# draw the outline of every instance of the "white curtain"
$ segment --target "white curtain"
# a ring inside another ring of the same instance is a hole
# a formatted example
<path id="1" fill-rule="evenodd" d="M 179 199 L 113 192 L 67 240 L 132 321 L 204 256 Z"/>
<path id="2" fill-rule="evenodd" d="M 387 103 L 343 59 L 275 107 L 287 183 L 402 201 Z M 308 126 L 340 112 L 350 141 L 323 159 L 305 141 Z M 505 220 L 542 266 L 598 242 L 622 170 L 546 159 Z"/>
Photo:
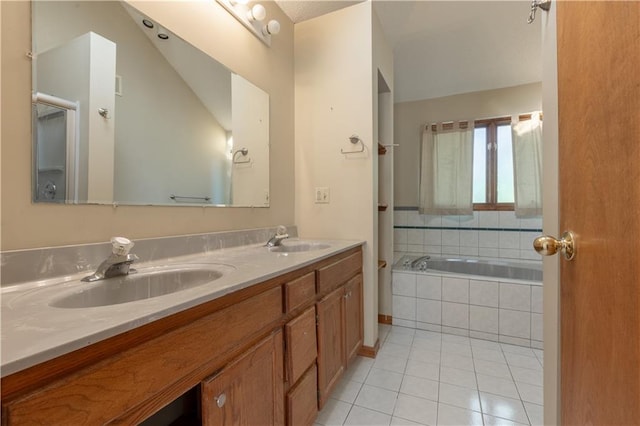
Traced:
<path id="1" fill-rule="evenodd" d="M 473 215 L 472 192 L 473 140 L 473 121 L 467 122 L 449 123 L 425 126 L 422 144 L 422 149 L 419 210 L 421 214 L 454 215 Z"/>
<path id="2" fill-rule="evenodd" d="M 534 113 L 529 120 L 520 121 L 512 124 L 512 132 L 515 202 L 515 213 L 517 217 L 533 217 L 542 215 L 542 121 L 539 113 Z"/>

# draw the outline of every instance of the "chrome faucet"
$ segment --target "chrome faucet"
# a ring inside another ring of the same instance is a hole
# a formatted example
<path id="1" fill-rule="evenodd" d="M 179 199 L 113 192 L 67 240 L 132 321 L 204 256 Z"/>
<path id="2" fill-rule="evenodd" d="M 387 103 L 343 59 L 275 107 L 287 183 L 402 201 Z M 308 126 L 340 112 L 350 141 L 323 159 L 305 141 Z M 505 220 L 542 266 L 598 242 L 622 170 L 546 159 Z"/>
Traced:
<path id="1" fill-rule="evenodd" d="M 283 240 L 289 237 L 286 226 L 281 225 L 277 227 L 276 234 L 267 241 L 266 246 L 267 247 L 273 247 L 280 246 Z"/>
<path id="2" fill-rule="evenodd" d="M 427 262 L 430 258 L 430 256 L 429 255 L 425 255 L 414 260 L 410 263 L 411 268 L 414 269 L 417 265 L 419 268 L 419 270 L 424 271 L 427 269 Z"/>
<path id="3" fill-rule="evenodd" d="M 130 265 L 134 262 L 139 259 L 137 255 L 129 253 L 134 244 L 133 242 L 123 237 L 114 237 L 111 239 L 112 247 L 112 254 L 100 264 L 96 271 L 91 275 L 85 277 L 80 281 L 87 282 L 92 282 L 116 276 L 127 275 L 135 270 L 130 269 Z"/>

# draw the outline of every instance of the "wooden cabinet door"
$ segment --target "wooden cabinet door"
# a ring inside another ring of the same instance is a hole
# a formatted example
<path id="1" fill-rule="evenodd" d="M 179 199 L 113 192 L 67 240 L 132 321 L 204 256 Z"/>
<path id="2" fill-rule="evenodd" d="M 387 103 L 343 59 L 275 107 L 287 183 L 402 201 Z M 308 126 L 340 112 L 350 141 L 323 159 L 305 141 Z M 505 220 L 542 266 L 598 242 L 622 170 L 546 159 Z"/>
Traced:
<path id="1" fill-rule="evenodd" d="M 262 341 L 226 367 L 218 374 L 202 382 L 202 424 L 206 426 L 211 425 L 280 425 L 284 423 L 283 352 L 282 332 L 278 331 Z"/>
<path id="2" fill-rule="evenodd" d="M 319 407 L 321 410 L 344 370 L 343 329 L 343 310 L 342 306 L 343 300 L 344 288 L 340 287 L 329 294 L 317 303 L 318 368 L 318 389 L 319 391 L 318 400 Z"/>
<path id="3" fill-rule="evenodd" d="M 344 302 L 344 315 L 345 321 L 344 325 L 345 347 L 345 358 L 348 364 L 356 356 L 363 343 L 362 304 L 362 275 L 360 274 L 353 278 L 345 285 Z"/>
<path id="4" fill-rule="evenodd" d="M 317 369 L 314 364 L 303 376 L 295 387 L 291 390 L 287 396 L 287 425 L 292 426 L 309 426 L 313 424 L 318 414 L 317 393 Z"/>
<path id="5" fill-rule="evenodd" d="M 312 306 L 303 313 L 285 325 L 286 349 L 287 380 L 291 386 L 295 385 L 305 371 L 316 361 L 317 353 L 316 318 L 315 306 Z"/>

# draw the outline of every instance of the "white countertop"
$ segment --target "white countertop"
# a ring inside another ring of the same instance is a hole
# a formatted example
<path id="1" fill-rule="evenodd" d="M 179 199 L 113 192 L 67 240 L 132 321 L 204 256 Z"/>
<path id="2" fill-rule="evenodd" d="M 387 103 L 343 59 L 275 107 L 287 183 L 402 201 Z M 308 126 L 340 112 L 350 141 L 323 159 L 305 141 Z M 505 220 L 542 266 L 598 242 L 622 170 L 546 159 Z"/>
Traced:
<path id="1" fill-rule="evenodd" d="M 318 240 L 303 240 L 328 244 L 331 248 L 302 252 L 280 253 L 270 251 L 262 245 L 251 245 L 213 251 L 203 254 L 178 257 L 150 263 L 137 263 L 133 266 L 140 269 L 150 266 L 181 264 L 215 264 L 232 266 L 226 274 L 211 283 L 154 298 L 106 306 L 73 309 L 52 307 L 48 304 L 53 300 L 75 292 L 85 284 L 78 280 L 87 275 L 86 271 L 75 275 L 3 288 L 1 295 L 1 373 L 3 377 L 35 365 L 165 317 L 324 259 L 362 244 L 362 241 Z M 296 240 L 287 240 L 283 244 L 295 244 Z"/>

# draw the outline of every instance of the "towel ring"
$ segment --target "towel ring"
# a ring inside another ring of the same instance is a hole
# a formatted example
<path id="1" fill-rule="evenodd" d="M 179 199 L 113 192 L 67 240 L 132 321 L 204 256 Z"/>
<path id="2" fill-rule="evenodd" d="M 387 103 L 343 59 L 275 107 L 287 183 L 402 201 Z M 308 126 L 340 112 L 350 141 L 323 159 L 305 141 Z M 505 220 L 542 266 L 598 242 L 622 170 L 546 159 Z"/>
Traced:
<path id="1" fill-rule="evenodd" d="M 236 158 L 239 153 L 244 157 L 248 156 L 248 152 L 249 152 L 247 148 L 241 148 L 234 153 L 233 156 L 232 160 L 233 164 L 239 164 L 248 163 L 251 161 L 250 158 L 246 158 L 248 159 L 242 161 L 238 161 Z"/>

